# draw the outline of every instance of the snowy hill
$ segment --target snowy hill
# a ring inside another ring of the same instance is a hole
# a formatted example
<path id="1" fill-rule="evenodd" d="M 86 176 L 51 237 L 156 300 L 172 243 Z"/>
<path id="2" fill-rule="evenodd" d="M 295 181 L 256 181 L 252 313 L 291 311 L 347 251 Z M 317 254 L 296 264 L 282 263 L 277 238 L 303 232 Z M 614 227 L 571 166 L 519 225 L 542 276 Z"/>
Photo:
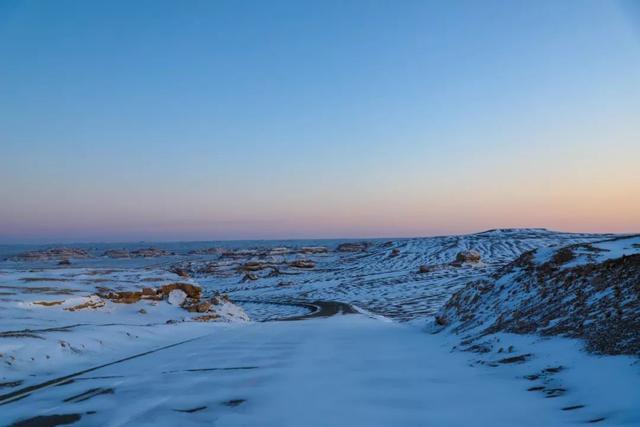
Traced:
<path id="1" fill-rule="evenodd" d="M 438 314 L 437 321 L 456 332 L 474 335 L 485 335 L 497 332 L 538 333 L 545 335 L 559 335 L 585 339 L 590 350 L 600 353 L 640 355 L 640 254 L 640 236 L 614 238 L 593 243 L 574 244 L 557 249 L 544 248 L 527 252 L 488 278 L 475 281 L 456 292 Z"/>
<path id="2" fill-rule="evenodd" d="M 308 254 L 299 252 L 295 242 L 289 242 L 290 252 L 283 254 L 280 247 L 276 255 L 269 251 L 261 250 L 241 253 L 233 257 L 216 255 L 188 261 L 182 265 L 204 285 L 238 299 L 280 300 L 284 299 L 335 300 L 351 303 L 376 313 L 398 320 L 411 320 L 434 315 L 452 294 L 471 280 L 490 275 L 525 252 L 535 249 L 602 240 L 604 235 L 575 233 L 562 233 L 539 229 L 503 229 L 468 235 L 366 241 L 366 247 L 356 252 L 340 252 L 335 250 L 343 241 L 331 242 L 328 253 Z M 256 280 L 242 281 L 245 273 L 238 273 L 238 267 L 247 262 L 255 262 L 277 266 L 277 273 L 270 268 L 252 272 Z M 476 264 L 452 265 L 459 253 L 470 250 L 477 251 L 482 259 Z M 290 268 L 289 263 L 298 258 L 313 260 L 316 268 L 306 270 Z M 426 272 L 420 273 L 421 266 L 426 266 Z"/>

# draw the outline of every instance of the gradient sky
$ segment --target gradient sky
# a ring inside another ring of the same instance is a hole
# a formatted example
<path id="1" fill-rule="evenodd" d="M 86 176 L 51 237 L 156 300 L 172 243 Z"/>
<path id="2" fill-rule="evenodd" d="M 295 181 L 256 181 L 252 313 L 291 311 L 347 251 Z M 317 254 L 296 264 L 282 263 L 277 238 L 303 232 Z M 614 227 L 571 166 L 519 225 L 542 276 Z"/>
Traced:
<path id="1" fill-rule="evenodd" d="M 173 240 L 434 235 L 472 232 L 495 227 L 543 227 L 571 231 L 640 232 L 640 6 L 632 1 L 300 1 L 0 1 L 0 242 Z"/>

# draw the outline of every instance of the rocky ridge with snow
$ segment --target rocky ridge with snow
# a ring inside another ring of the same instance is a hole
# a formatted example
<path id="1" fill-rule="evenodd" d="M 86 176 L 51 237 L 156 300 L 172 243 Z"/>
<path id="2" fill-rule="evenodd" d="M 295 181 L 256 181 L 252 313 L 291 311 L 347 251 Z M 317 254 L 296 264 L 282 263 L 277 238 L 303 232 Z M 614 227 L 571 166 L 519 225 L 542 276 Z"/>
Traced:
<path id="1" fill-rule="evenodd" d="M 561 248 L 544 248 L 528 251 L 487 278 L 474 281 L 455 293 L 436 316 L 436 322 L 457 333 L 473 337 L 479 337 L 498 332 L 510 332 L 524 334 L 558 335 L 584 339 L 590 351 L 605 354 L 629 354 L 640 355 L 640 236 L 628 236 L 587 243 L 569 245 Z"/>

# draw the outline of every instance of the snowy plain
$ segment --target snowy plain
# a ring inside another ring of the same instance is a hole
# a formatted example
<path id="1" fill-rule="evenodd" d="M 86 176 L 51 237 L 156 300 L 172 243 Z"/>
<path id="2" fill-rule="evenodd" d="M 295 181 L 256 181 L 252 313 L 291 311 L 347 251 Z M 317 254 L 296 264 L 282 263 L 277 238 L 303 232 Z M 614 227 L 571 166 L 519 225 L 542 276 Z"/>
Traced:
<path id="1" fill-rule="evenodd" d="M 631 356 L 597 356 L 586 353 L 580 340 L 499 333 L 486 338 L 494 343 L 491 351 L 478 352 L 460 343 L 463 337 L 448 333 L 434 333 L 433 316 L 451 294 L 469 281 L 489 275 L 527 250 L 601 240 L 604 236 L 525 230 L 497 230 L 465 236 L 370 241 L 363 252 L 337 252 L 338 242 L 259 242 L 235 246 L 233 255 L 193 253 L 194 245 L 174 244 L 176 255 L 157 259 L 127 260 L 103 259 L 98 250 L 94 259 L 71 260 L 72 266 L 60 267 L 55 260 L 31 265 L 7 260 L 0 265 L 0 425 L 173 425 L 266 426 L 328 425 L 411 426 L 553 426 L 593 423 L 600 425 L 640 425 L 640 362 Z M 201 286 L 207 295 L 225 293 L 253 318 L 251 323 L 230 316 L 215 322 L 194 322 L 194 315 L 164 301 L 140 301 L 134 304 L 117 304 L 110 301 L 94 309 L 64 310 L 94 299 L 98 286 L 125 291 L 183 280 Z M 356 306 L 353 311 L 326 317 L 305 317 L 314 301 L 338 301 Z M 450 266 L 459 251 L 474 249 L 482 255 L 482 264 Z M 248 262 L 259 262 L 277 267 L 260 269 L 247 281 L 242 266 Z M 295 259 L 314 260 L 314 269 L 301 269 L 290 267 Z M 327 253 L 302 253 L 298 248 L 327 246 Z M 189 267 L 190 278 L 176 276 L 174 266 Z M 431 267 L 427 273 L 418 273 L 421 264 Z M 194 249 L 213 246 L 199 242 Z"/>

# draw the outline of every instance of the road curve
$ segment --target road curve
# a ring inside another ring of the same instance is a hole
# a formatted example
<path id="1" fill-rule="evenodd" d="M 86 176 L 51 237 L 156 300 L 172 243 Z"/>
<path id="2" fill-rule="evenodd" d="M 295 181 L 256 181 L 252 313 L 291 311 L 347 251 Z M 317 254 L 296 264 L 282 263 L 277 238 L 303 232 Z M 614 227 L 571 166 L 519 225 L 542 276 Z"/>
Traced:
<path id="1" fill-rule="evenodd" d="M 281 321 L 297 321 L 318 318 L 330 317 L 339 314 L 358 314 L 359 312 L 350 304 L 337 301 L 308 301 L 288 300 L 284 301 L 253 299 L 233 299 L 234 303 L 243 303 L 262 304 L 279 305 L 300 307 L 308 309 L 309 313 L 293 316 L 265 320 L 262 322 Z"/>

